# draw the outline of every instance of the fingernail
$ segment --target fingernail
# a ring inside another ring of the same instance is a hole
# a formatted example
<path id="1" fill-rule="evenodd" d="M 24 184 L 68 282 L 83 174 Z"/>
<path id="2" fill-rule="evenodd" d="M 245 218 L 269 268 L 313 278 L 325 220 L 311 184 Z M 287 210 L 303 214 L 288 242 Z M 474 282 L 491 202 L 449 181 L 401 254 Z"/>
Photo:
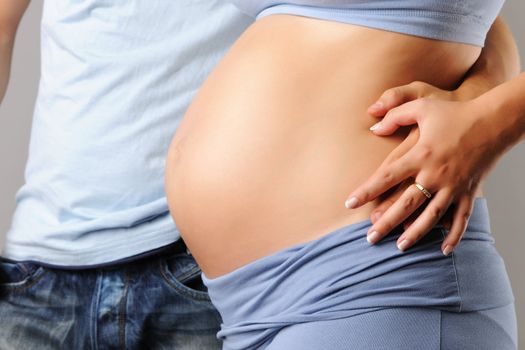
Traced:
<path id="1" fill-rule="evenodd" d="M 348 209 L 354 208 L 356 207 L 358 203 L 358 199 L 355 197 L 351 197 L 345 201 L 345 207 Z"/>
<path id="2" fill-rule="evenodd" d="M 446 257 L 447 256 L 453 251 L 453 247 L 451 245 L 447 245 L 443 251 L 443 253 Z"/>
<path id="3" fill-rule="evenodd" d="M 380 126 L 381 122 L 379 122 L 370 127 L 370 130 L 373 131 L 379 128 L 380 128 L 381 124 Z"/>
<path id="4" fill-rule="evenodd" d="M 369 234 L 367 236 L 367 241 L 371 244 L 375 243 L 377 242 L 379 238 L 379 234 L 378 232 L 374 230 Z"/>
<path id="5" fill-rule="evenodd" d="M 407 249 L 410 243 L 411 242 L 407 239 L 404 239 L 404 240 L 400 242 L 397 246 L 399 250 L 403 251 Z"/>

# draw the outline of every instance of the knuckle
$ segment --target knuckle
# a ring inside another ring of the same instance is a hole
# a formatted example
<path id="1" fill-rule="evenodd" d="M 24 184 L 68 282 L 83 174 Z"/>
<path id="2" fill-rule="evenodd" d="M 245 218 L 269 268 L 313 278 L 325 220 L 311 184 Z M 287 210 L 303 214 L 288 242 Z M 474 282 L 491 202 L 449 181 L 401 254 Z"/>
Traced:
<path id="1" fill-rule="evenodd" d="M 444 163 L 440 165 L 436 171 L 436 175 L 440 178 L 448 174 L 450 170 L 450 166 L 448 163 Z"/>
<path id="2" fill-rule="evenodd" d="M 381 175 L 381 180 L 385 183 L 391 183 L 394 179 L 394 175 L 392 171 L 393 170 L 387 169 L 382 171 L 380 177 Z"/>
<path id="3" fill-rule="evenodd" d="M 365 202 L 369 200 L 371 196 L 370 190 L 366 189 L 361 192 L 361 193 L 356 195 L 357 199 L 358 197 L 359 202 Z"/>
<path id="4" fill-rule="evenodd" d="M 400 88 L 393 88 L 386 91 L 383 96 L 387 103 L 391 103 L 398 100 L 402 98 L 402 92 Z"/>
<path id="5" fill-rule="evenodd" d="M 403 210 L 407 211 L 413 208 L 414 206 L 415 201 L 413 197 L 407 197 L 402 200 L 402 206 Z"/>
<path id="6" fill-rule="evenodd" d="M 462 211 L 461 213 L 460 211 L 460 216 L 464 222 L 468 221 L 471 215 L 470 211 Z"/>
<path id="7" fill-rule="evenodd" d="M 435 221 L 439 220 L 439 219 L 443 214 L 444 210 L 439 206 L 433 206 L 429 207 L 429 215 L 432 220 Z"/>
<path id="8" fill-rule="evenodd" d="M 426 83 L 417 80 L 410 83 L 409 86 L 417 90 L 420 90 L 425 88 L 426 87 Z"/>

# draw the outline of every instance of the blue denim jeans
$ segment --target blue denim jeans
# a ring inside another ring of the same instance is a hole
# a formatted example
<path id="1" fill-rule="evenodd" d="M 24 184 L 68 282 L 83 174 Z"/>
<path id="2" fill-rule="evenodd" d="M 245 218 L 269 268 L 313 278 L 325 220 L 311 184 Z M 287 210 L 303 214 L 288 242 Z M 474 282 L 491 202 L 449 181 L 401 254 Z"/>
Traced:
<path id="1" fill-rule="evenodd" d="M 96 350 L 117 349 L 185 349 L 190 350 L 221 349 L 221 342 L 215 337 L 222 321 L 219 314 L 211 303 L 205 287 L 202 282 L 200 269 L 183 244 L 178 244 L 168 251 L 117 265 L 77 270 L 55 268 L 28 261 L 14 261 L 0 257 L 0 350 L 35 350 L 60 349 L 75 350 L 92 349 Z"/>

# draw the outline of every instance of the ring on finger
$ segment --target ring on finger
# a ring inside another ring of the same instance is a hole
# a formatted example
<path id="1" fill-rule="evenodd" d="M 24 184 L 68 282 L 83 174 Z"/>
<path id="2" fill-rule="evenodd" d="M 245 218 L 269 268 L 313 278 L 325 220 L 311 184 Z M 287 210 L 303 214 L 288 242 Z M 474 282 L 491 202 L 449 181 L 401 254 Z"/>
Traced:
<path id="1" fill-rule="evenodd" d="M 423 186 L 419 183 L 417 182 L 412 183 L 428 198 L 430 199 L 432 196 L 432 194 Z"/>

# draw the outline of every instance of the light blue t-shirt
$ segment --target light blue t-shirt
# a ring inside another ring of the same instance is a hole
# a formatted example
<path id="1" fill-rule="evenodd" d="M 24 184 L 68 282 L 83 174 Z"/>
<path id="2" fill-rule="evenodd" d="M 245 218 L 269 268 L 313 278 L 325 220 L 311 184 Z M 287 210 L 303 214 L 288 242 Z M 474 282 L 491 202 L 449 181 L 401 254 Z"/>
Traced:
<path id="1" fill-rule="evenodd" d="M 185 112 L 197 90 L 227 50 L 253 20 L 227 2 L 218 0 L 46 0 L 44 6 L 41 27 L 41 74 L 31 133 L 29 156 L 25 172 L 25 183 L 16 193 L 16 208 L 1 256 L 17 260 L 32 260 L 58 266 L 82 266 L 108 263 L 167 245 L 179 239 L 179 233 L 168 210 L 164 189 L 164 165 L 168 146 Z"/>

